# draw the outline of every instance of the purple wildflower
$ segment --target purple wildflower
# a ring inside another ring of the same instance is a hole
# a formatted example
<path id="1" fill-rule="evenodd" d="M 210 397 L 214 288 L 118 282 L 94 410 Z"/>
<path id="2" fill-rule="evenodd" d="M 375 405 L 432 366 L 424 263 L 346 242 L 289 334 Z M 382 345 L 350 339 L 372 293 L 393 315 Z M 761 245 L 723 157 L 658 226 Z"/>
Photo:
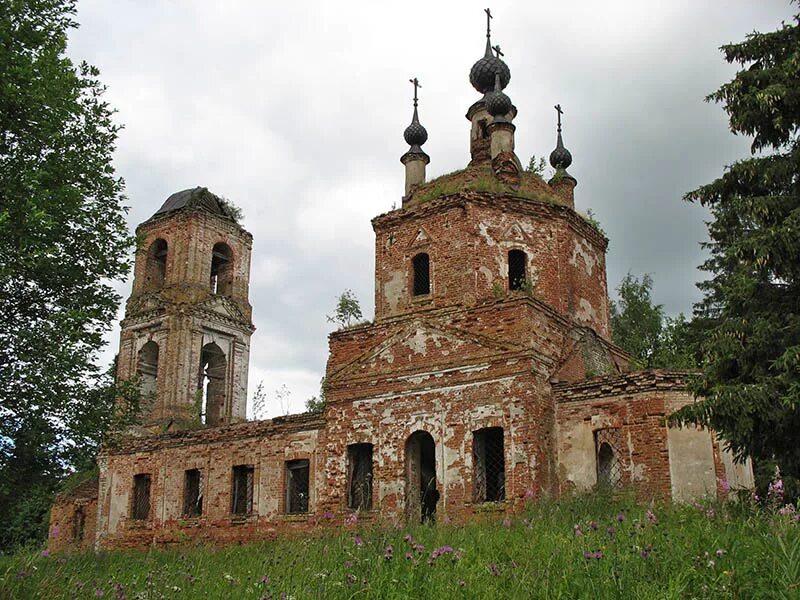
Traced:
<path id="1" fill-rule="evenodd" d="M 270 581 L 270 580 L 269 576 L 265 575 L 263 575 L 260 580 L 260 583 L 263 585 L 267 585 Z"/>
<path id="2" fill-rule="evenodd" d="M 407 552 L 405 555 L 405 557 L 407 560 L 411 560 L 413 559 L 413 555 L 411 552 Z"/>
<path id="3" fill-rule="evenodd" d="M 96 597 L 100 597 L 104 596 L 104 592 L 102 589 L 98 588 L 95 591 L 94 596 Z"/>
<path id="4" fill-rule="evenodd" d="M 50 536 L 51 538 L 55 538 L 59 535 L 60 529 L 58 525 L 54 525 L 51 531 Z"/>
<path id="5" fill-rule="evenodd" d="M 390 545 L 386 547 L 384 554 L 384 558 L 387 560 L 391 560 L 393 557 L 393 547 Z"/>
<path id="6" fill-rule="evenodd" d="M 43 557 L 47 557 L 50 555 L 50 551 L 49 549 L 45 549 L 41 552 L 41 556 Z"/>
<path id="7" fill-rule="evenodd" d="M 598 530 L 599 526 L 598 522 L 594 520 L 592 520 L 589 525 L 592 530 Z"/>
<path id="8" fill-rule="evenodd" d="M 581 529 L 579 524 L 575 524 L 577 525 L 574 525 L 574 533 L 575 537 L 579 537 L 583 536 L 583 533 Z"/>
<path id="9" fill-rule="evenodd" d="M 356 534 L 354 537 L 354 541 L 355 545 L 360 547 L 364 545 L 364 541 L 360 535 Z"/>
<path id="10" fill-rule="evenodd" d="M 534 498 L 535 498 L 535 492 L 532 488 L 528 488 L 525 493 L 524 497 L 526 500 L 530 500 Z"/>
<path id="11" fill-rule="evenodd" d="M 603 555 L 601 550 L 597 550 L 595 551 L 588 551 L 584 552 L 584 557 L 586 560 L 590 560 L 594 559 L 599 560 L 603 558 Z"/>
<path id="12" fill-rule="evenodd" d="M 332 511 L 328 510 L 327 510 L 322 514 L 323 518 L 328 519 L 328 520 L 333 519 L 335 515 L 334 514 Z"/>
<path id="13" fill-rule="evenodd" d="M 358 521 L 358 517 L 357 513 L 353 512 L 348 515 L 345 519 L 345 525 L 349 527 L 355 525 Z"/>
<path id="14" fill-rule="evenodd" d="M 652 552 L 652 544 L 648 544 L 642 548 L 640 554 L 642 558 L 648 558 Z"/>
<path id="15" fill-rule="evenodd" d="M 616 520 L 619 522 L 623 522 L 625 519 L 625 515 L 622 513 L 621 513 L 617 515 Z"/>
<path id="16" fill-rule="evenodd" d="M 412 537 L 411 534 L 406 534 L 403 539 L 406 542 L 413 545 L 414 542 Z"/>
<path id="17" fill-rule="evenodd" d="M 613 537 L 615 535 L 616 531 L 617 530 L 613 527 L 608 527 L 607 530 L 608 535 Z"/>
<path id="18" fill-rule="evenodd" d="M 495 563 L 490 563 L 487 567 L 492 575 L 496 577 L 500 575 L 501 572 L 499 566 Z"/>
<path id="19" fill-rule="evenodd" d="M 645 514 L 646 518 L 648 522 L 654 524 L 657 522 L 657 518 L 654 513 L 650 510 L 647 510 Z"/>

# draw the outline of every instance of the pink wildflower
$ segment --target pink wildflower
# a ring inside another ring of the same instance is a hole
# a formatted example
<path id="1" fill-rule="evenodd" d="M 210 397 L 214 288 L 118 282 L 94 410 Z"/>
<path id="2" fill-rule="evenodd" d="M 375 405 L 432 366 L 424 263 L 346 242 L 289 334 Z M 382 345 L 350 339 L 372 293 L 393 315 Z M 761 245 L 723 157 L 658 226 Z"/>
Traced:
<path id="1" fill-rule="evenodd" d="M 41 556 L 43 557 L 47 557 L 50 555 L 50 551 L 49 549 L 45 549 L 41 552 Z"/>
<path id="2" fill-rule="evenodd" d="M 360 535 L 356 534 L 354 537 L 354 541 L 355 545 L 360 547 L 364 545 L 364 541 Z"/>
<path id="3" fill-rule="evenodd" d="M 625 515 L 622 513 L 621 513 L 617 515 L 616 520 L 619 522 L 623 522 L 625 519 Z"/>
<path id="4" fill-rule="evenodd" d="M 645 514 L 646 518 L 649 523 L 655 524 L 657 521 L 657 519 L 655 515 L 651 510 L 647 510 Z"/>
<path id="5" fill-rule="evenodd" d="M 59 535 L 60 529 L 58 525 L 54 525 L 51 531 L 50 536 L 51 538 L 55 538 Z"/>
<path id="6" fill-rule="evenodd" d="M 583 536 L 583 533 L 579 524 L 575 524 L 577 525 L 574 525 L 574 534 L 576 538 L 579 537 Z"/>

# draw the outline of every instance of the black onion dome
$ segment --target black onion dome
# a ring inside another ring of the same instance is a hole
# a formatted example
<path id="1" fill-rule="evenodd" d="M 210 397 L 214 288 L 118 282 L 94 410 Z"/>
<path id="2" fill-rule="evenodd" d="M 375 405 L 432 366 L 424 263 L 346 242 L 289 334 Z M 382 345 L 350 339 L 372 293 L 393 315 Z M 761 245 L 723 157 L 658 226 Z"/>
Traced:
<path id="1" fill-rule="evenodd" d="M 513 107 L 511 99 L 503 92 L 500 86 L 500 75 L 495 73 L 495 86 L 493 91 L 486 95 L 485 101 L 487 110 L 492 117 L 501 117 L 509 113 Z"/>
<path id="2" fill-rule="evenodd" d="M 572 164 L 572 157 L 570 152 L 564 147 L 561 134 L 559 131 L 558 135 L 556 148 L 550 154 L 549 160 L 552 167 L 557 170 L 562 169 L 566 170 Z"/>
<path id="3" fill-rule="evenodd" d="M 411 146 L 421 146 L 427 141 L 428 136 L 427 130 L 419 123 L 417 110 L 415 106 L 411 124 L 404 130 L 404 140 Z"/>
<path id="4" fill-rule="evenodd" d="M 470 82 L 477 91 L 484 94 L 493 90 L 495 86 L 495 80 L 496 74 L 500 76 L 501 91 L 507 87 L 511 78 L 509 67 L 498 57 L 493 55 L 489 40 L 487 40 L 486 54 L 472 66 L 469 77 Z"/>

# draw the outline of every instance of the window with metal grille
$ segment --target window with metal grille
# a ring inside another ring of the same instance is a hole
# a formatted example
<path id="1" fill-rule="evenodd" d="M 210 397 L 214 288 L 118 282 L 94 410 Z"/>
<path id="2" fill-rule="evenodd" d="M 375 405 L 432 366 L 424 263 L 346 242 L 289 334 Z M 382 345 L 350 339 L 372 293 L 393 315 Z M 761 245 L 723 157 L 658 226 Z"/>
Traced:
<path id="1" fill-rule="evenodd" d="M 526 253 L 520 250 L 510 250 L 508 254 L 508 278 L 510 290 L 522 290 L 526 281 L 526 264 L 527 260 Z"/>
<path id="2" fill-rule="evenodd" d="M 73 542 L 78 543 L 82 542 L 84 538 L 85 524 L 85 513 L 82 506 L 77 506 L 73 515 Z"/>
<path id="3" fill-rule="evenodd" d="M 309 501 L 309 460 L 305 459 L 289 461 L 286 464 L 286 513 L 308 513 Z"/>
<path id="4" fill-rule="evenodd" d="M 238 465 L 233 467 L 233 480 L 232 493 L 231 514 L 236 515 L 244 516 L 251 514 L 253 509 L 254 469 L 253 465 Z"/>
<path id="5" fill-rule="evenodd" d="M 348 507 L 357 510 L 368 510 L 372 508 L 373 451 L 373 445 L 368 443 L 361 443 L 348 445 Z"/>
<path id="6" fill-rule="evenodd" d="M 478 430 L 473 433 L 474 495 L 474 502 L 482 502 L 501 501 L 505 500 L 505 468 L 504 445 L 504 431 L 500 426 Z"/>
<path id="7" fill-rule="evenodd" d="M 185 470 L 184 499 L 183 515 L 189 517 L 196 517 L 202 515 L 203 499 L 203 480 L 201 471 L 197 469 Z"/>
<path id="8" fill-rule="evenodd" d="M 598 486 L 613 487 L 621 487 L 623 480 L 623 465 L 619 459 L 621 446 L 621 434 L 619 428 L 610 428 L 595 431 L 595 438 L 597 473 L 597 478 Z"/>
<path id="9" fill-rule="evenodd" d="M 150 512 L 150 498 L 151 474 L 136 474 L 134 478 L 133 494 L 131 510 L 131 518 L 135 520 L 148 520 Z"/>
<path id="10" fill-rule="evenodd" d="M 420 253 L 413 257 L 412 261 L 413 269 L 413 295 L 416 296 L 430 294 L 430 262 L 428 253 Z"/>

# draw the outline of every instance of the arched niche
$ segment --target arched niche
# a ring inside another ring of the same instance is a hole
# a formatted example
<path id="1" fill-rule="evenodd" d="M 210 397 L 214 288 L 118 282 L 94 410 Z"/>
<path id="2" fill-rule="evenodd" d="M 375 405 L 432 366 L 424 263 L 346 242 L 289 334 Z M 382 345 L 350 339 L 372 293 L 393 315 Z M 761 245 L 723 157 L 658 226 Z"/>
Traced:
<path id="1" fill-rule="evenodd" d="M 233 254 L 229 246 L 223 242 L 219 242 L 213 245 L 210 276 L 210 290 L 212 294 L 217 294 L 230 297 L 233 290 Z"/>
<path id="2" fill-rule="evenodd" d="M 209 426 L 216 426 L 225 422 L 226 393 L 227 359 L 221 348 L 215 342 L 210 342 L 202 347 L 199 382 L 200 398 L 200 418 L 202 423 Z"/>

